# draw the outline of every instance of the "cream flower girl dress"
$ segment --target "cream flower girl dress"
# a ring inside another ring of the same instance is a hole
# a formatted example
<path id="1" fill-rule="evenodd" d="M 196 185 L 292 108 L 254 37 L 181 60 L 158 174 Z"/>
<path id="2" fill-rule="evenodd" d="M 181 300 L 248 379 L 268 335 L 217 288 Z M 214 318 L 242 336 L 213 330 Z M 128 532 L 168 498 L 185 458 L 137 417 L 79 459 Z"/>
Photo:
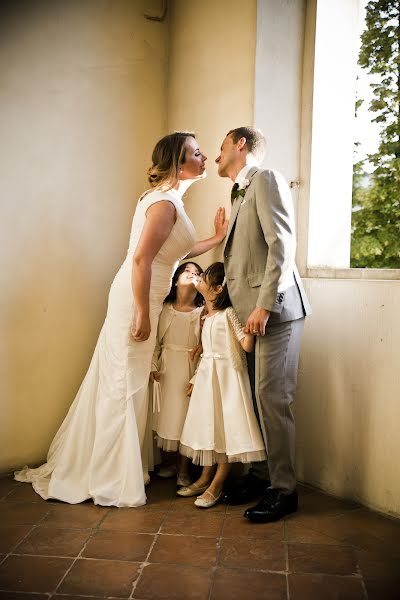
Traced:
<path id="1" fill-rule="evenodd" d="M 168 302 L 164 306 L 160 316 L 156 348 L 153 357 L 152 370 L 160 372 L 160 383 L 153 383 L 153 401 L 154 417 L 153 428 L 157 434 L 157 446 L 167 452 L 173 452 L 178 450 L 181 435 L 189 404 L 189 399 L 186 392 L 188 383 L 193 376 L 197 365 L 197 360 L 190 360 L 190 353 L 200 342 L 200 317 L 203 310 L 203 305 L 190 312 L 178 311 Z"/>
<path id="2" fill-rule="evenodd" d="M 249 463 L 266 459 L 264 443 L 253 407 L 251 391 L 244 352 L 239 342 L 244 336 L 240 322 L 233 308 L 229 307 L 205 318 L 202 333 L 203 353 L 193 380 L 194 384 L 187 415 L 181 437 L 180 452 L 202 466 L 210 466 L 216 463 L 233 462 Z"/>

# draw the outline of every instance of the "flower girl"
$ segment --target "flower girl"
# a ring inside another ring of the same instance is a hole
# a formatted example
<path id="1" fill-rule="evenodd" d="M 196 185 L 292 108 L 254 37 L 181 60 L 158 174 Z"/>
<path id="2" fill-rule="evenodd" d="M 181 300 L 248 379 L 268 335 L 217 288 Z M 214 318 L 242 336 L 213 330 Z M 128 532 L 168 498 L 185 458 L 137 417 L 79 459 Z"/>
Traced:
<path id="1" fill-rule="evenodd" d="M 194 286 L 193 280 L 203 271 L 200 266 L 192 262 L 186 262 L 179 266 L 173 276 L 170 292 L 165 300 L 159 320 L 156 345 L 153 357 L 150 377 L 153 400 L 153 428 L 157 434 L 157 444 L 165 453 L 178 452 L 180 438 L 188 407 L 187 384 L 195 372 L 198 358 L 192 359 L 191 352 L 198 346 L 200 339 L 200 316 L 203 309 L 204 299 Z M 188 485 L 191 481 L 188 474 L 189 458 L 180 455 L 178 469 L 167 460 L 157 473 L 164 477 L 174 476 L 177 470 L 177 485 Z"/>
<path id="2" fill-rule="evenodd" d="M 222 494 L 223 486 L 232 462 L 246 463 L 265 460 L 266 456 L 262 437 L 253 407 L 251 391 L 246 362 L 245 352 L 251 352 L 254 347 L 254 336 L 244 333 L 238 318 L 232 307 L 225 281 L 223 263 L 217 262 L 208 267 L 195 283 L 197 290 L 204 296 L 208 310 L 202 330 L 202 341 L 203 351 L 194 380 L 189 407 L 181 436 L 180 453 L 192 459 L 193 463 L 203 465 L 202 474 L 196 482 L 177 491 L 180 496 L 198 496 L 194 505 L 203 508 L 209 508 L 218 502 Z M 214 466 L 218 465 L 214 476 Z"/>

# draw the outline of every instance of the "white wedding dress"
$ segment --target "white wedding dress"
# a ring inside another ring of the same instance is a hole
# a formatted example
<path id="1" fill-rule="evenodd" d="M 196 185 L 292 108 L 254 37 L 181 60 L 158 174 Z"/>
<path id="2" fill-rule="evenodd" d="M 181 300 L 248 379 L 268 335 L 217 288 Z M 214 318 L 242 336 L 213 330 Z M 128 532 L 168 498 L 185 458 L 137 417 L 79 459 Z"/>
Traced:
<path id="1" fill-rule="evenodd" d="M 147 470 L 148 438 L 146 427 L 148 408 L 147 390 L 152 358 L 156 340 L 157 324 L 163 301 L 170 289 L 172 275 L 180 260 L 192 249 L 195 239 L 195 231 L 186 213 L 179 193 L 172 189 L 168 192 L 152 191 L 139 201 L 133 220 L 128 253 L 111 286 L 106 317 L 88 371 L 63 423 L 56 434 L 48 452 L 47 463 L 35 469 L 25 468 L 14 475 L 18 481 L 31 482 L 35 491 L 45 499 L 53 498 L 73 504 L 92 498 L 95 504 L 107 506 L 140 506 L 146 503 L 144 481 L 148 476 Z M 131 282 L 132 258 L 145 223 L 147 208 L 162 199 L 168 199 L 176 207 L 177 219 L 170 234 L 153 261 L 150 294 L 151 335 L 146 342 L 133 342 L 130 333 L 134 304 Z"/>

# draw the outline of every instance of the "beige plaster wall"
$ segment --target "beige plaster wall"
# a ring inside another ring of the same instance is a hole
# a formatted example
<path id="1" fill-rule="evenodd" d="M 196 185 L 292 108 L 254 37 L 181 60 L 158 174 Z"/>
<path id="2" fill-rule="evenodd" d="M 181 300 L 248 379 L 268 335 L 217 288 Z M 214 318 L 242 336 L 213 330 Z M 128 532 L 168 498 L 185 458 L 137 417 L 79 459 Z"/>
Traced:
<path id="1" fill-rule="evenodd" d="M 299 384 L 296 412 L 298 438 L 297 447 L 298 474 L 300 478 L 339 497 L 352 498 L 370 507 L 389 514 L 400 516 L 400 468 L 398 458 L 400 454 L 399 420 L 400 414 L 400 320 L 396 317 L 400 303 L 400 281 L 376 281 L 325 279 L 306 279 L 305 283 L 314 312 L 307 321 L 300 365 Z"/>
<path id="2" fill-rule="evenodd" d="M 1 253 L 0 258 L 0 471 L 6 471 L 27 461 L 33 463 L 43 461 L 50 442 L 74 396 L 88 365 L 105 314 L 109 284 L 126 252 L 131 219 L 137 198 L 143 189 L 152 147 L 166 128 L 166 94 L 167 24 L 146 20 L 143 16 L 145 1 L 64 0 L 20 0 L 1 4 L 0 25 L 0 202 Z"/>
<path id="3" fill-rule="evenodd" d="M 303 55 L 306 5 L 306 0 L 260 0 L 257 4 L 257 33 L 254 111 L 254 124 L 264 132 L 267 140 L 267 150 L 263 166 L 279 170 L 288 182 L 300 182 L 300 145 Z M 298 189 L 294 186 L 291 193 L 296 202 Z"/>
<path id="4" fill-rule="evenodd" d="M 194 184 L 187 193 L 185 203 L 189 214 L 195 224 L 199 238 L 208 237 L 213 231 L 213 220 L 217 206 L 225 206 L 229 213 L 231 180 L 219 178 L 214 162 L 225 134 L 232 128 L 253 123 L 254 85 L 257 4 L 255 0 L 205 0 L 201 2 L 189 2 L 185 0 L 175 0 L 171 3 L 168 99 L 168 130 L 188 129 L 196 132 L 200 147 L 208 157 L 206 180 Z M 197 259 L 204 266 L 222 258 L 221 247 Z"/>

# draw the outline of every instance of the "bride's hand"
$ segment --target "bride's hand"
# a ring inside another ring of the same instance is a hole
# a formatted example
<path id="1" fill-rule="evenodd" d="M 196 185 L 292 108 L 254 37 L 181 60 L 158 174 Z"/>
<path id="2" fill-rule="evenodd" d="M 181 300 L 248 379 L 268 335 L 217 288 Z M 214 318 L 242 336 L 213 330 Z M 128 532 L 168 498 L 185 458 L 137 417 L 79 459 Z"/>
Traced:
<path id="1" fill-rule="evenodd" d="M 135 317 L 131 327 L 131 333 L 133 340 L 138 342 L 145 341 L 149 338 L 151 330 L 150 320 L 148 316 L 144 316 L 139 314 Z"/>
<path id="2" fill-rule="evenodd" d="M 225 216 L 225 208 L 219 207 L 214 218 L 215 236 L 221 241 L 226 237 L 229 221 Z"/>

